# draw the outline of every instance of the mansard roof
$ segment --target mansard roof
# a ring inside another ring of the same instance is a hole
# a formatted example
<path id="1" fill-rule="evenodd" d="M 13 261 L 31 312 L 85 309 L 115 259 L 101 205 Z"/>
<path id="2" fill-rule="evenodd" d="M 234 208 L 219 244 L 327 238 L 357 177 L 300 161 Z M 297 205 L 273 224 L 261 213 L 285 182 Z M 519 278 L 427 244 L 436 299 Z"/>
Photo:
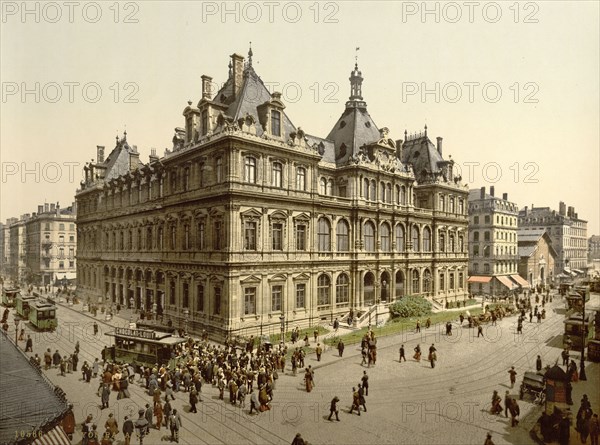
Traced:
<path id="1" fill-rule="evenodd" d="M 436 147 L 427 136 L 426 131 L 413 137 L 408 137 L 404 143 L 402 149 L 402 162 L 412 165 L 415 176 L 419 179 L 423 179 L 429 177 L 442 177 L 447 181 L 445 167 L 453 161 L 446 161 L 439 152 Z"/>
<path id="2" fill-rule="evenodd" d="M 137 168 L 141 168 L 144 164 L 139 159 L 136 146 L 130 146 L 127 141 L 127 134 L 125 131 L 123 138 L 116 138 L 116 145 L 104 161 L 104 162 L 96 164 L 95 166 L 105 170 L 104 179 L 107 181 L 121 176 Z M 131 154 L 135 155 L 132 158 Z"/>

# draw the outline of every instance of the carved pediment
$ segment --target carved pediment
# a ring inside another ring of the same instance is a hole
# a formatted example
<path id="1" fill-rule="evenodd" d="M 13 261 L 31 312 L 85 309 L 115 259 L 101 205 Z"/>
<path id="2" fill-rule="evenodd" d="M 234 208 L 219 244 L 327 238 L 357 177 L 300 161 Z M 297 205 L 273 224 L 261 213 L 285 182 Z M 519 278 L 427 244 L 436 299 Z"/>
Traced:
<path id="1" fill-rule="evenodd" d="M 254 208 L 252 208 L 240 213 L 241 218 L 256 219 L 260 219 L 262 216 L 262 211 L 258 210 Z"/>
<path id="2" fill-rule="evenodd" d="M 311 276 L 305 273 L 302 273 L 294 277 L 293 278 L 294 281 L 309 281 Z"/>
<path id="3" fill-rule="evenodd" d="M 287 275 L 283 274 L 277 274 L 267 280 L 270 282 L 285 281 L 287 281 Z"/>
<path id="4" fill-rule="evenodd" d="M 260 284 L 262 280 L 260 279 L 262 278 L 253 275 L 240 280 L 241 285 Z"/>
<path id="5" fill-rule="evenodd" d="M 293 217 L 294 221 L 310 221 L 310 214 L 309 214 L 302 212 L 304 213 L 300 213 L 300 214 Z"/>

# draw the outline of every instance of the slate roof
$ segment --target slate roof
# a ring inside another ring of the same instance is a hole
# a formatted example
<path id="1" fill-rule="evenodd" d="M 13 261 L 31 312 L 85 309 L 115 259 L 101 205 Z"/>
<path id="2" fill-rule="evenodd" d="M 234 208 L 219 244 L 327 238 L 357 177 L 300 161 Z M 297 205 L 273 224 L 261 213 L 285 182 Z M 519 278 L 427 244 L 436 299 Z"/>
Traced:
<path id="1" fill-rule="evenodd" d="M 231 101 L 233 93 L 233 78 L 229 78 L 220 90 L 215 94 L 213 102 L 223 105 L 229 105 L 225 113 L 235 121 L 242 117 L 249 115 L 253 116 L 255 121 L 256 135 L 262 136 L 264 131 L 259 121 L 257 107 L 271 99 L 271 94 L 252 66 L 247 64 L 243 72 L 243 78 L 240 90 L 236 97 Z M 289 135 L 297 129 L 284 111 L 282 122 L 285 135 Z"/>
<path id="2" fill-rule="evenodd" d="M 0 412 L 0 443 L 14 443 L 15 437 L 15 431 L 25 431 L 40 430 L 45 431 L 48 426 L 54 426 L 57 420 L 61 419 L 68 409 L 67 401 L 56 392 L 54 386 L 32 365 L 24 354 L 16 348 L 13 341 L 2 331 L 3 338 L 0 338 L 0 389 L 2 408 Z"/>
<path id="3" fill-rule="evenodd" d="M 447 163 L 438 152 L 436 145 L 434 145 L 425 133 L 417 137 L 411 138 L 404 142 L 402 149 L 402 162 L 412 165 L 416 176 L 419 177 L 425 174 L 441 174 L 443 165 Z"/>
<path id="4" fill-rule="evenodd" d="M 551 239 L 545 229 L 526 229 L 522 228 L 517 231 L 518 251 L 518 255 L 521 257 L 529 257 L 537 248 L 540 238 L 544 237 L 549 245 L 549 252 L 555 257 L 558 255 L 553 247 Z"/>

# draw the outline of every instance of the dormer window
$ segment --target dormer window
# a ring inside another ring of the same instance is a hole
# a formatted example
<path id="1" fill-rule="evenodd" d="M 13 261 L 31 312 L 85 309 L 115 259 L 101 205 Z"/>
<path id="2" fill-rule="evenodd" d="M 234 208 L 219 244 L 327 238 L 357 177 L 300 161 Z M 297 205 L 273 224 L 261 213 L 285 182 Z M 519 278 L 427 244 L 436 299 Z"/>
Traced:
<path id="1" fill-rule="evenodd" d="M 271 113 L 271 132 L 273 136 L 281 137 L 281 114 L 280 112 L 276 110 L 272 110 Z"/>
<path id="2" fill-rule="evenodd" d="M 201 116 L 201 131 L 203 136 L 207 134 L 208 132 L 208 112 L 207 110 L 203 110 Z"/>

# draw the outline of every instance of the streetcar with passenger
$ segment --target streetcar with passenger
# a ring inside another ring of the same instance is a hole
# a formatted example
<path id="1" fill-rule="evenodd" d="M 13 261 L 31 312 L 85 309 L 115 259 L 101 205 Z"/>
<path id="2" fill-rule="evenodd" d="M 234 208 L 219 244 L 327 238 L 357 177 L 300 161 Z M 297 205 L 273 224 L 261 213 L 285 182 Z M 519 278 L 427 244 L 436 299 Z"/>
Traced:
<path id="1" fill-rule="evenodd" d="M 29 320 L 32 325 L 39 330 L 53 330 L 57 327 L 58 323 L 56 315 L 56 306 L 48 302 L 40 301 L 36 301 L 32 304 L 30 304 Z"/>
<path id="2" fill-rule="evenodd" d="M 185 338 L 174 335 L 170 333 L 153 330 L 134 328 L 115 327 L 114 331 L 105 334 L 114 337 L 114 344 L 111 348 L 110 355 L 116 363 L 124 363 L 131 364 L 137 367 L 142 366 L 167 365 L 173 370 L 175 366 L 175 356 L 177 346 L 187 341 Z"/>
<path id="3" fill-rule="evenodd" d="M 14 307 L 15 305 L 15 299 L 19 294 L 20 296 L 20 288 L 5 288 L 2 292 L 2 304 L 6 307 Z"/>
<path id="4" fill-rule="evenodd" d="M 24 319 L 29 319 L 29 316 L 31 305 L 35 303 L 38 299 L 35 295 L 24 295 L 18 294 L 15 300 L 15 306 L 16 312 L 18 316 Z"/>

